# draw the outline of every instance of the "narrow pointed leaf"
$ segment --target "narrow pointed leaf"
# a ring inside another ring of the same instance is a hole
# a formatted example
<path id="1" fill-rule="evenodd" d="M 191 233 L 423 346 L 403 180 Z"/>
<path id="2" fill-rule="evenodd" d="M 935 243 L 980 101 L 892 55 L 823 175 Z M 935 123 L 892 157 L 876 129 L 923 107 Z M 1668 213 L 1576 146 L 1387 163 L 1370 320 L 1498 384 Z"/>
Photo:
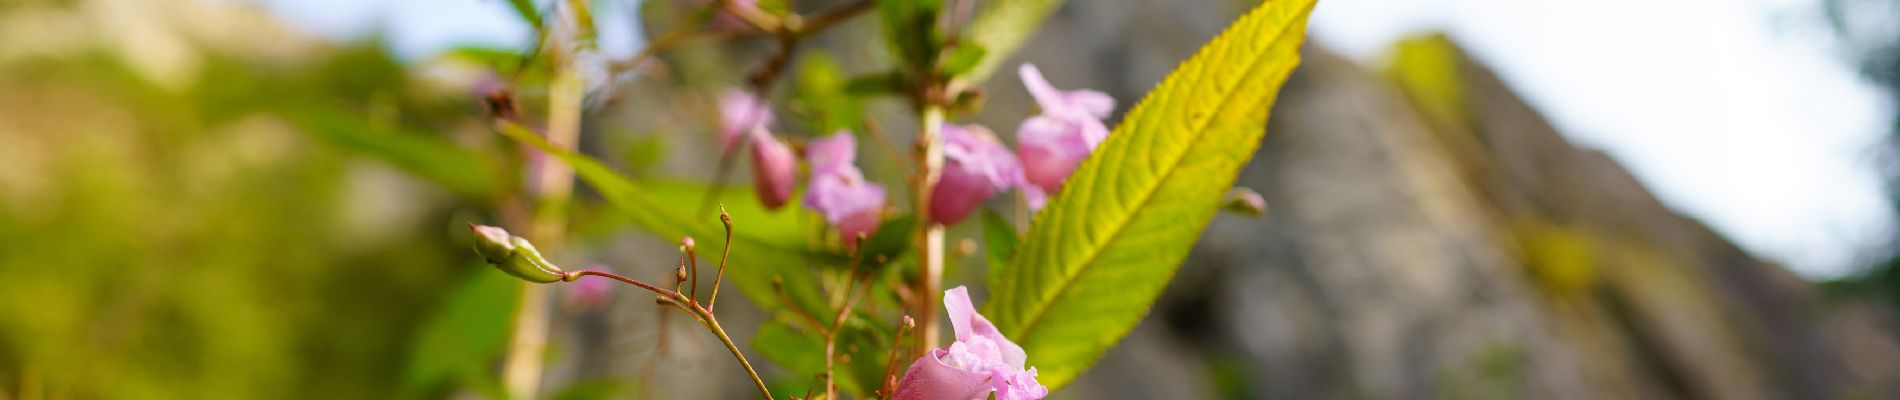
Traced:
<path id="1" fill-rule="evenodd" d="M 990 275 L 991 294 L 986 311 L 1004 334 L 1026 348 L 1029 364 L 1039 369 L 1041 383 L 1054 388 L 1069 383 L 1131 330 L 1150 308 L 1213 216 L 1239 171 L 1259 145 L 1270 109 L 1279 89 L 1298 62 L 1306 20 L 1315 0 L 1269 0 L 1242 18 L 1179 67 L 1133 109 L 1095 153 L 1083 163 L 1031 225 L 1008 270 Z"/>

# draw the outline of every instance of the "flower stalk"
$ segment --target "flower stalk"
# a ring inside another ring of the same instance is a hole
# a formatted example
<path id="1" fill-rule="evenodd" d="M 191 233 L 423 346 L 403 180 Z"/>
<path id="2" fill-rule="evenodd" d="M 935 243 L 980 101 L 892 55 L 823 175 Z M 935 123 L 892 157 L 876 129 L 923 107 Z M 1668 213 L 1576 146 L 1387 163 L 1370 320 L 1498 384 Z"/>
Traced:
<path id="1" fill-rule="evenodd" d="M 918 220 L 927 222 L 918 224 L 918 251 L 920 266 L 914 292 L 917 296 L 913 302 L 913 314 L 918 316 L 917 350 L 935 348 L 939 342 L 936 304 L 940 302 L 939 297 L 944 264 L 944 238 L 945 228 L 942 224 L 930 223 L 930 202 L 932 198 L 932 191 L 941 177 L 944 161 L 942 128 L 945 117 L 944 106 L 928 101 L 922 106 L 918 140 L 918 157 L 913 201 Z"/>

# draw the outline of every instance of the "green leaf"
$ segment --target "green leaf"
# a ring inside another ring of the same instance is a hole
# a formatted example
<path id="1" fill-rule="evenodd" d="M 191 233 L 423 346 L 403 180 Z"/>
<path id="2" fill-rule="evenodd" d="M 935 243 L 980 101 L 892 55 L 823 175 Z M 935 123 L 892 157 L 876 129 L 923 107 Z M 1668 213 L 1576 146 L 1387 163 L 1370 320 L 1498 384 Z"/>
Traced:
<path id="1" fill-rule="evenodd" d="M 847 92 L 849 81 L 845 78 L 842 68 L 834 58 L 822 51 L 812 51 L 799 57 L 798 80 L 794 82 L 794 106 L 812 117 L 807 123 L 815 133 L 826 134 L 840 130 L 855 129 L 861 119 L 860 105 L 857 98 Z"/>
<path id="2" fill-rule="evenodd" d="M 901 74 L 890 72 L 854 77 L 845 84 L 845 91 L 850 95 L 863 98 L 900 93 L 902 88 L 907 84 Z"/>
<path id="3" fill-rule="evenodd" d="M 543 22 L 538 10 L 531 0 L 509 0 L 510 5 L 517 15 L 521 19 L 535 29 L 538 30 L 542 29 Z"/>
<path id="4" fill-rule="evenodd" d="M 990 276 L 991 295 L 985 312 L 1006 336 L 1024 346 L 1041 383 L 1056 389 L 1068 383 L 1095 362 L 1145 315 L 1221 204 L 1222 197 L 1260 143 L 1268 113 L 1280 87 L 1298 63 L 1305 25 L 1315 0 L 1270 0 L 1246 15 L 1174 71 L 1133 110 L 1092 156 L 1084 161 L 1032 224 L 1008 271 Z"/>
<path id="5" fill-rule="evenodd" d="M 487 159 L 470 150 L 462 148 L 444 139 L 420 132 L 408 131 L 398 127 L 375 123 L 358 114 L 313 102 L 285 108 L 284 116 L 321 143 L 354 153 L 376 158 L 414 175 L 435 182 L 460 195 L 472 198 L 482 198 L 489 195 L 495 169 Z"/>
<path id="6" fill-rule="evenodd" d="M 795 218 L 795 211 L 775 213 L 763 209 L 755 199 L 746 198 L 725 203 L 735 225 L 730 263 L 726 277 L 759 308 L 773 310 L 783 306 L 773 282 L 782 279 L 784 289 L 795 305 L 811 313 L 829 313 L 811 269 L 816 265 L 839 264 L 840 256 L 785 239 L 782 218 Z M 701 268 L 716 268 L 717 254 L 725 249 L 718 246 L 725 234 L 716 214 L 696 216 L 694 212 L 697 203 L 698 195 L 667 194 L 658 190 L 666 186 L 645 187 L 620 175 L 594 159 L 552 146 L 539 135 L 522 127 L 510 125 L 501 131 L 504 135 L 554 156 L 574 169 L 577 176 L 596 190 L 616 209 L 630 217 L 634 224 L 670 240 L 685 236 L 695 237 L 701 244 L 704 260 L 711 260 L 713 264 L 702 263 Z M 728 196 L 739 190 L 727 188 Z M 702 269 L 702 278 L 710 271 Z"/>
<path id="7" fill-rule="evenodd" d="M 908 66 L 920 68 L 933 66 L 933 60 L 942 41 L 936 28 L 938 16 L 942 6 L 942 0 L 877 0 L 876 5 L 884 23 L 887 40 L 898 57 Z"/>
<path id="8" fill-rule="evenodd" d="M 913 246 L 914 230 L 917 221 L 915 215 L 908 214 L 885 221 L 866 241 L 863 248 L 863 262 L 870 266 L 880 266 L 896 260 Z"/>
<path id="9" fill-rule="evenodd" d="M 472 379 L 480 375 L 488 375 L 486 368 L 494 358 L 498 357 L 505 346 L 513 324 L 513 315 L 518 303 L 522 285 L 520 280 L 482 266 L 461 269 L 472 273 L 459 283 L 440 307 L 420 329 L 404 377 L 404 391 L 414 397 L 434 397 L 423 395 L 435 392 L 452 381 Z M 480 382 L 469 382 L 478 386 Z"/>
<path id="10" fill-rule="evenodd" d="M 993 210 L 985 208 L 982 214 L 982 229 L 987 267 L 992 280 L 1003 279 L 1000 275 L 1006 271 L 1008 263 L 1014 255 L 1021 240 L 1015 229 L 1014 225 Z"/>
<path id="11" fill-rule="evenodd" d="M 983 59 L 986 52 L 985 48 L 979 44 L 973 43 L 967 43 L 955 47 L 950 55 L 942 61 L 942 72 L 949 76 L 958 76 L 972 70 Z"/>
<path id="12" fill-rule="evenodd" d="M 976 16 L 965 31 L 966 41 L 984 50 L 978 59 L 961 78 L 973 84 L 986 80 L 1003 61 L 1020 48 L 1050 14 L 1059 8 L 1063 0 L 1015 0 L 1011 1 L 993 1 Z"/>

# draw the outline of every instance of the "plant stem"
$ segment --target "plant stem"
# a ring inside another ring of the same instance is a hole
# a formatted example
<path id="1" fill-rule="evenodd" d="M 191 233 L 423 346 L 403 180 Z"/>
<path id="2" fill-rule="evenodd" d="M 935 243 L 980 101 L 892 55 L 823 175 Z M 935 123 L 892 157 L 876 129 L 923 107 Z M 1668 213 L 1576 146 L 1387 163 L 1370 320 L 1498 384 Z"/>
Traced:
<path id="1" fill-rule="evenodd" d="M 503 383 L 512 397 L 532 399 L 539 388 L 548 330 L 547 289 L 538 284 L 524 282 L 520 306 L 516 316 L 515 327 L 503 367 Z M 544 157 L 535 161 L 535 208 L 530 226 L 531 237 L 550 248 L 558 248 L 564 237 L 567 208 L 572 193 L 573 171 L 564 163 L 550 162 Z M 549 86 L 549 109 L 546 135 L 550 144 L 565 151 L 576 149 L 580 128 L 581 99 L 584 94 L 584 87 L 578 72 L 568 66 L 568 52 L 558 44 L 547 50 L 555 74 Z"/>
<path id="2" fill-rule="evenodd" d="M 693 299 L 678 291 L 665 289 L 630 278 L 608 272 L 591 270 L 580 270 L 567 273 L 562 281 L 572 281 L 584 276 L 595 276 L 613 279 L 656 293 L 659 301 L 680 308 L 694 318 L 719 338 L 741 364 L 762 394 L 768 399 L 772 398 L 769 390 L 753 367 L 719 324 L 714 313 L 702 307 Z"/>
<path id="3" fill-rule="evenodd" d="M 931 221 L 929 205 L 933 188 L 940 178 L 944 162 L 942 143 L 942 125 L 946 116 L 943 107 L 933 102 L 927 102 L 922 106 L 918 142 L 919 157 L 914 202 L 919 220 L 926 222 L 919 225 L 918 253 L 920 258 L 920 275 L 915 283 L 916 293 L 913 313 L 918 316 L 919 329 L 917 334 L 918 344 L 914 351 L 921 352 L 937 347 L 939 340 L 937 313 L 943 269 L 944 251 L 944 226 Z"/>
<path id="4" fill-rule="evenodd" d="M 747 373 L 765 398 L 769 399 L 773 398 L 768 388 L 756 371 L 723 329 L 720 326 L 717 321 L 710 313 L 706 313 L 702 308 L 697 311 L 705 314 L 705 320 L 709 323 L 709 328 L 721 341 L 726 347 L 738 360 L 744 368 Z"/>

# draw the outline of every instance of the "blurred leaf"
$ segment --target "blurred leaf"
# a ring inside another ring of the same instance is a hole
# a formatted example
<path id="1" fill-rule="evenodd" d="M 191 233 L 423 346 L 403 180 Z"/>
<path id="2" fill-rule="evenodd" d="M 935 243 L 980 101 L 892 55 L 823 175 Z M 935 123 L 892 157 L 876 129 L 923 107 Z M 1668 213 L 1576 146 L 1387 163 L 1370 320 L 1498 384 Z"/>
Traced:
<path id="1" fill-rule="evenodd" d="M 881 73 L 861 76 L 853 78 L 845 84 L 845 91 L 856 97 L 869 97 L 896 94 L 900 93 L 905 84 L 904 79 L 900 74 L 892 72 Z"/>
<path id="2" fill-rule="evenodd" d="M 463 279 L 449 295 L 436 313 L 421 328 L 413 347 L 403 383 L 407 394 L 422 397 L 439 389 L 450 380 L 460 380 L 467 375 L 487 375 L 487 367 L 506 345 L 519 299 L 521 281 L 485 267 L 463 269 L 474 272 Z"/>
<path id="3" fill-rule="evenodd" d="M 1094 154 L 1084 161 L 1032 224 L 1009 269 L 990 275 L 991 295 L 985 312 L 1005 335 L 1026 347 L 1030 364 L 1039 368 L 1041 383 L 1056 389 L 1072 381 L 1130 330 L 1149 309 L 1214 214 L 1239 171 L 1258 146 L 1270 108 L 1283 82 L 1297 64 L 1308 14 L 1315 0 L 1272 0 L 1249 12 L 1182 65 L 1135 107 Z"/>
<path id="4" fill-rule="evenodd" d="M 955 47 L 950 55 L 942 61 L 942 70 L 945 75 L 955 77 L 971 71 L 983 60 L 987 50 L 981 45 L 974 43 L 965 43 Z"/>
<path id="5" fill-rule="evenodd" d="M 542 29 L 543 21 L 538 10 L 531 0 L 508 0 L 512 8 L 521 20 L 537 30 Z"/>
<path id="6" fill-rule="evenodd" d="M 854 130 L 862 118 L 859 103 L 847 90 L 848 81 L 838 63 L 827 52 L 813 51 L 799 56 L 798 78 L 795 82 L 795 106 L 815 116 L 810 123 L 814 133 L 826 134 L 840 130 Z"/>
<path id="7" fill-rule="evenodd" d="M 488 159 L 448 141 L 419 132 L 407 132 L 395 127 L 374 123 L 362 115 L 310 102 L 286 108 L 285 116 L 323 143 L 356 153 L 380 159 L 408 172 L 437 183 L 454 192 L 469 198 L 480 198 L 488 195 L 495 180 L 492 175 L 495 170 Z"/>
<path id="8" fill-rule="evenodd" d="M 1001 63 L 1022 46 L 1025 41 L 1037 30 L 1046 18 L 1063 4 L 1063 0 L 1015 0 L 987 2 L 988 6 L 981 11 L 964 31 L 964 42 L 983 49 L 977 56 L 979 60 L 969 67 L 967 74 L 957 75 L 971 84 L 980 83 L 987 79 Z"/>
<path id="9" fill-rule="evenodd" d="M 863 260 L 869 265 L 884 265 L 896 260 L 912 247 L 912 241 L 916 220 L 915 214 L 907 214 L 902 216 L 885 221 L 866 241 L 863 248 Z"/>
<path id="10" fill-rule="evenodd" d="M 628 168 L 634 171 L 653 170 L 661 162 L 665 160 L 669 147 L 669 143 L 663 135 L 632 135 L 630 140 L 623 148 L 622 155 Z"/>
<path id="11" fill-rule="evenodd" d="M 982 229 L 987 266 L 992 280 L 1004 278 L 1000 274 L 1007 270 L 1008 263 L 1014 255 L 1021 240 L 1013 224 L 993 210 L 985 208 L 982 213 Z"/>
<path id="12" fill-rule="evenodd" d="M 828 311 L 810 266 L 817 264 L 837 264 L 841 259 L 835 255 L 811 248 L 801 241 L 787 242 L 780 229 L 768 229 L 787 225 L 780 218 L 793 218 L 799 210 L 777 213 L 764 210 L 755 199 L 734 197 L 744 192 L 728 187 L 723 198 L 735 225 L 728 277 L 758 308 L 773 310 L 783 306 L 772 283 L 776 279 L 782 279 L 786 293 L 798 307 L 815 314 Z M 551 146 L 544 138 L 519 126 L 510 125 L 501 131 L 504 135 L 553 155 L 574 169 L 578 177 L 593 187 L 617 209 L 632 219 L 635 224 L 670 240 L 686 236 L 699 237 L 706 255 L 717 254 L 725 249 L 713 247 L 726 235 L 715 214 L 693 217 L 699 196 L 666 196 L 620 175 L 594 159 Z"/>
<path id="13" fill-rule="evenodd" d="M 853 315 L 844 325 L 834 349 L 836 353 L 835 380 L 841 391 L 863 398 L 880 386 L 889 358 L 890 332 L 884 331 L 882 325 L 862 313 Z M 825 345 L 823 336 L 817 332 L 807 332 L 791 327 L 789 319 L 802 317 L 782 316 L 778 321 L 763 323 L 750 346 L 775 364 L 801 375 L 800 380 L 787 386 L 801 390 L 807 386 L 819 392 L 823 391 L 822 374 L 825 370 Z M 823 322 L 830 323 L 830 315 L 826 315 Z M 900 359 L 900 364 L 909 361 Z"/>
<path id="14" fill-rule="evenodd" d="M 804 379 L 809 379 L 824 371 L 823 342 L 817 333 L 808 334 L 795 329 L 782 321 L 771 321 L 761 325 L 750 344 L 753 349 L 777 365 L 800 375 Z M 785 318 L 802 318 L 794 316 Z"/>
<path id="15" fill-rule="evenodd" d="M 938 16 L 942 6 L 942 0 L 877 0 L 876 3 L 885 26 L 886 37 L 899 59 L 912 70 L 916 70 L 933 66 L 941 41 L 936 28 Z"/>

